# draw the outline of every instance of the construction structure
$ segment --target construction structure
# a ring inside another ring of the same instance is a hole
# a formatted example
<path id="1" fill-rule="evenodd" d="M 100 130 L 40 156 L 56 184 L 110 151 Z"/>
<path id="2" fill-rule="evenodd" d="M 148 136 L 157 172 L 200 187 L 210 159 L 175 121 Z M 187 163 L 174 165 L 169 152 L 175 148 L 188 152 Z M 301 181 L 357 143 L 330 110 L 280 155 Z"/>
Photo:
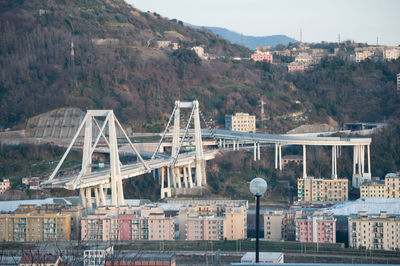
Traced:
<path id="1" fill-rule="evenodd" d="M 306 146 L 332 146 L 332 179 L 337 179 L 337 161 L 340 146 L 353 146 L 354 151 L 353 162 L 353 186 L 358 186 L 371 178 L 370 159 L 370 148 L 371 138 L 312 137 L 302 136 L 276 135 L 211 129 L 201 129 L 200 117 L 206 122 L 199 109 L 199 102 L 195 100 L 191 102 L 184 102 L 176 101 L 170 118 L 158 144 L 149 160 L 144 160 L 111 110 L 88 110 L 81 122 L 65 153 L 48 180 L 42 183 L 41 187 L 58 188 L 63 188 L 71 190 L 79 189 L 81 198 L 82 204 L 89 212 L 93 209 L 94 202 L 97 207 L 107 205 L 120 206 L 124 205 L 123 180 L 129 178 L 152 172 L 154 177 L 158 177 L 161 187 L 161 198 L 182 194 L 188 194 L 202 189 L 207 186 L 206 171 L 206 161 L 213 159 L 220 150 L 236 151 L 241 149 L 252 150 L 254 154 L 254 160 L 261 160 L 261 145 L 275 146 L 275 168 L 282 169 L 282 146 L 291 145 L 301 145 L 303 149 L 303 178 L 307 177 L 306 159 Z M 82 148 L 82 162 L 80 172 L 69 176 L 60 175 L 59 171 L 69 153 L 75 145 L 82 131 L 84 132 Z M 118 135 L 122 136 L 133 154 L 137 157 L 137 162 L 122 165 L 119 156 L 119 151 Z M 105 152 L 109 153 L 109 168 L 94 170 L 92 166 L 92 158 L 95 151 L 100 148 Z M 158 155 L 160 150 L 167 136 L 172 137 L 171 154 Z M 219 149 L 203 150 L 203 137 L 212 139 L 211 144 Z M 189 118 L 186 124 L 181 129 L 181 113 L 189 110 Z M 110 191 L 110 203 L 107 202 L 107 195 Z M 190 145 L 190 150 L 184 149 L 184 145 Z M 367 151 L 367 164 L 365 164 L 365 151 Z M 169 129 L 173 120 L 173 130 Z M 98 147 L 101 139 L 103 147 Z M 369 171 L 364 171 L 367 165 Z M 91 199 L 94 194 L 95 200 Z"/>

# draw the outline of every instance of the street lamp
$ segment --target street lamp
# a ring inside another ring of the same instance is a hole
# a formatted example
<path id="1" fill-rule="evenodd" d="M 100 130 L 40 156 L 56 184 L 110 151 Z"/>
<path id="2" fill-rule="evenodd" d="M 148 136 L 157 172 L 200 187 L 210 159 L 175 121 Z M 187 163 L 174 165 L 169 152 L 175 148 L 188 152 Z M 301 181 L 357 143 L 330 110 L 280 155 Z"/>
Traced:
<path id="1" fill-rule="evenodd" d="M 264 179 L 257 177 L 250 182 L 250 191 L 255 197 L 256 195 L 256 263 L 259 263 L 259 215 L 260 211 L 259 200 L 262 195 L 266 192 L 267 188 L 267 183 Z"/>

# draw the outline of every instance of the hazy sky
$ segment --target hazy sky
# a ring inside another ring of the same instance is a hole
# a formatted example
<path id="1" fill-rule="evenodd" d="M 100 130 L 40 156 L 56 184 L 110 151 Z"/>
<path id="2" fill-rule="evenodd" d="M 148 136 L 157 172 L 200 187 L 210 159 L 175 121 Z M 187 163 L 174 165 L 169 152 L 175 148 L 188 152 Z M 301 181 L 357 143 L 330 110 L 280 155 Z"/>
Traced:
<path id="1" fill-rule="evenodd" d="M 194 25 L 223 27 L 246 35 L 261 36 L 281 34 L 300 40 L 300 29 L 302 29 L 302 38 L 304 42 L 337 41 L 340 32 L 341 40 L 349 39 L 359 42 L 367 42 L 374 45 L 379 37 L 379 44 L 400 45 L 400 0 L 262 0 L 202 0 L 198 1 L 192 0 L 124 0 L 143 11 L 156 12 L 165 17 L 177 19 Z"/>

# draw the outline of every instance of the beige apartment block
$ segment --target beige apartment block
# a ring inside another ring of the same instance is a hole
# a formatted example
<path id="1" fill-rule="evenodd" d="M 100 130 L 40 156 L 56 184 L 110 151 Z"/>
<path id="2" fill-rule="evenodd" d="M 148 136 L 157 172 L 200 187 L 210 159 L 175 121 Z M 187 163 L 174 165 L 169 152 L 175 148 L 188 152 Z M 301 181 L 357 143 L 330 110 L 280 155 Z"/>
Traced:
<path id="1" fill-rule="evenodd" d="M 385 184 L 383 180 L 372 180 L 372 181 L 365 183 L 364 184 L 360 186 L 360 198 L 385 198 Z"/>
<path id="2" fill-rule="evenodd" d="M 254 115 L 250 115 L 247 113 L 236 113 L 232 115 L 226 115 L 225 118 L 225 128 L 232 131 L 249 132 L 255 132 L 256 130 L 256 118 Z"/>
<path id="3" fill-rule="evenodd" d="M 79 206 L 70 205 L 54 204 L 45 204 L 40 206 L 34 205 L 20 205 L 15 211 L 15 213 L 23 213 L 42 214 L 51 213 L 55 214 L 57 213 L 71 215 L 71 240 L 80 240 L 80 221 L 83 214 L 85 210 L 83 207 Z"/>
<path id="4" fill-rule="evenodd" d="M 294 212 L 290 211 L 282 210 L 278 210 L 274 211 L 266 211 L 264 215 L 264 239 L 266 240 L 273 241 L 294 240 L 295 227 L 294 226 L 294 216 L 295 218 Z"/>
<path id="5" fill-rule="evenodd" d="M 51 213 L 42 214 L 28 213 L 16 213 L 14 214 L 0 214 L 0 240 L 5 241 L 30 242 L 49 241 L 67 241 L 71 240 L 71 217 L 69 214 Z"/>
<path id="6" fill-rule="evenodd" d="M 327 203 L 332 203 L 343 202 L 348 200 L 348 179 L 326 179 L 320 178 L 308 177 L 306 178 L 299 178 L 297 184 L 298 182 L 298 201 L 301 202 Z"/>
<path id="7" fill-rule="evenodd" d="M 382 212 L 378 215 L 369 215 L 365 212 L 358 212 L 358 214 L 354 214 L 349 217 L 348 225 L 349 235 L 349 246 L 352 248 L 356 248 L 363 247 L 367 249 L 400 250 L 400 216 L 396 215 L 389 215 L 385 212 Z"/>
<path id="8" fill-rule="evenodd" d="M 247 235 L 247 206 L 203 205 L 199 206 L 182 206 L 179 212 L 179 234 L 181 240 L 218 240 L 225 239 L 229 240 L 244 239 Z"/>
<path id="9" fill-rule="evenodd" d="M 372 181 L 360 186 L 360 197 L 363 198 L 400 198 L 400 176 L 394 173 L 386 174 L 385 180 L 380 180 Z"/>

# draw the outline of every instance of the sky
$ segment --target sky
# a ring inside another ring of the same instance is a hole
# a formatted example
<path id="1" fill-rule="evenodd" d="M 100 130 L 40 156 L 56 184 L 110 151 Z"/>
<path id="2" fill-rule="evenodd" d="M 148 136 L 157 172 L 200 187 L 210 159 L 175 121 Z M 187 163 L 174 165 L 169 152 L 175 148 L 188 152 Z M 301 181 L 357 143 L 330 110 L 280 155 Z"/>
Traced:
<path id="1" fill-rule="evenodd" d="M 400 0 L 261 0 L 203 0 L 199 1 L 191 0 L 124 0 L 142 11 L 148 11 L 155 12 L 170 19 L 174 18 L 193 25 L 222 27 L 246 35 L 255 36 L 286 35 L 300 41 L 300 30 L 302 31 L 302 42 L 319 42 L 324 41 L 337 42 L 340 33 L 340 40 L 352 40 L 373 45 L 377 43 L 385 45 L 400 45 Z"/>

